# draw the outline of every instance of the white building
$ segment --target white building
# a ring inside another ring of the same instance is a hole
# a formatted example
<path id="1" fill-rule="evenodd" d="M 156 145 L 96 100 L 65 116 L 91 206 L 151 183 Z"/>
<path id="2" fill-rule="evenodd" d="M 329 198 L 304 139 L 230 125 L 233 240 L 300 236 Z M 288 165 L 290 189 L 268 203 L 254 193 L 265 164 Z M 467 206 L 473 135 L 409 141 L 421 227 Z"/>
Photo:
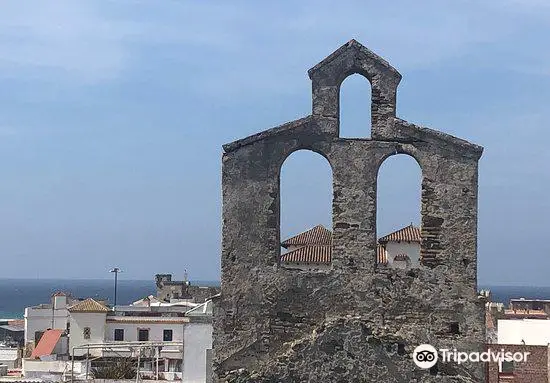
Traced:
<path id="1" fill-rule="evenodd" d="M 331 265 L 331 258 L 332 232 L 320 224 L 310 229 L 286 240 L 280 244 L 287 251 L 281 255 L 280 264 L 286 268 L 294 268 L 304 270 L 309 270 L 330 269 Z"/>
<path id="2" fill-rule="evenodd" d="M 69 322 L 69 313 L 66 307 L 73 302 L 67 295 L 61 292 L 58 292 L 52 295 L 51 303 L 26 308 L 24 316 L 25 324 L 25 346 L 28 353 L 32 352 L 41 335 L 48 329 L 59 329 L 66 330 Z"/>
<path id="3" fill-rule="evenodd" d="M 69 304 L 65 294 L 55 294 L 52 298 L 52 304 L 27 308 L 25 312 L 25 338 L 32 346 L 30 356 L 23 360 L 23 372 L 27 377 L 39 378 L 41 374 L 51 380 L 66 378 L 71 372 L 70 365 L 73 360 L 75 364 L 74 376 L 86 375 L 95 362 L 102 361 L 108 362 L 114 358 L 127 357 L 137 358 L 141 361 L 140 365 L 141 373 L 151 377 L 158 373 L 161 378 L 172 380 L 185 378 L 183 382 L 205 382 L 211 363 L 212 333 L 212 300 L 202 304 L 193 303 L 188 300 L 172 300 L 172 302 L 163 302 L 152 296 L 141 299 L 130 305 L 121 305 L 111 309 L 91 298 L 81 301 L 74 301 Z"/>
<path id="4" fill-rule="evenodd" d="M 497 327 L 498 329 L 498 344 L 527 345 L 538 345 L 547 346 L 550 342 L 550 320 L 542 319 L 499 319 Z"/>
<path id="5" fill-rule="evenodd" d="M 183 382 L 188 383 L 203 383 L 208 381 L 211 377 L 212 373 L 211 369 L 212 365 L 212 301 L 210 300 L 205 303 L 197 307 L 186 312 L 186 316 L 190 321 L 184 328 L 184 355 Z"/>
<path id="6" fill-rule="evenodd" d="M 109 309 L 100 303 L 91 298 L 89 298 L 68 308 L 70 314 L 69 329 L 70 333 L 69 342 L 69 348 L 74 356 L 79 356 L 86 355 L 89 351 L 85 349 L 75 348 L 86 344 L 96 344 L 105 342 L 106 324 L 106 320 Z M 102 356 L 101 350 L 96 349 L 89 350 L 90 355 L 98 357 Z"/>
<path id="7" fill-rule="evenodd" d="M 18 348 L 9 347 L 5 347 L 0 345 L 0 365 L 5 365 L 9 369 L 14 369 L 18 367 L 19 352 Z"/>
<path id="8" fill-rule="evenodd" d="M 68 347 L 61 344 L 62 340 L 67 340 L 66 330 L 52 329 L 45 331 L 30 357 L 23 361 L 24 374 L 35 377 L 39 376 L 41 371 L 50 371 L 57 379 L 67 375 L 66 367 L 72 359 L 80 364 L 74 375 L 85 374 L 82 370 L 82 362 L 89 372 L 91 360 L 106 361 L 122 357 L 141 358 L 141 372 L 149 376 L 157 374 L 162 378 L 170 380 L 185 378 L 183 382 L 205 382 L 211 360 L 207 351 L 212 349 L 212 304 L 210 300 L 203 304 L 192 303 L 188 301 L 166 303 L 150 296 L 127 306 L 118 306 L 112 310 L 91 298 L 81 301 L 67 308 L 69 323 Z M 64 369 L 64 374 L 59 373 L 59 369 Z"/>
<path id="9" fill-rule="evenodd" d="M 304 270 L 316 270 L 331 269 L 332 232 L 320 224 L 282 242 L 281 246 L 287 251 L 281 254 L 280 265 L 286 268 L 294 268 Z M 412 267 L 418 267 L 420 263 L 421 239 L 421 230 L 412 224 L 378 239 L 376 253 L 376 262 L 390 267 L 404 269 Z"/>
<path id="10" fill-rule="evenodd" d="M 398 268 L 403 268 L 418 267 L 420 263 L 421 235 L 421 229 L 411 224 L 408 226 L 384 236 L 378 240 L 377 257 L 379 263 L 386 264 L 391 267 Z"/>

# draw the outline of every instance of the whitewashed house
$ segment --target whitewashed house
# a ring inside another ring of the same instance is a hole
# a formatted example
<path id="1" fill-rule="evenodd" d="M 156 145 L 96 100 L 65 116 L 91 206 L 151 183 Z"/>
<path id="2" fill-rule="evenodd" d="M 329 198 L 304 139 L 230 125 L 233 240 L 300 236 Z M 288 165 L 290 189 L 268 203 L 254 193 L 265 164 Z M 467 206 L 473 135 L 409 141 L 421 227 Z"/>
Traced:
<path id="1" fill-rule="evenodd" d="M 69 339 L 69 348 L 74 356 L 80 356 L 88 354 L 98 357 L 102 356 L 102 351 L 99 349 L 93 349 L 89 350 L 80 348 L 76 349 L 74 347 L 79 347 L 85 344 L 96 344 L 105 342 L 107 313 L 110 311 L 107 307 L 91 298 L 89 298 L 68 308 L 70 316 Z"/>
<path id="2" fill-rule="evenodd" d="M 30 357 L 23 361 L 23 367 L 29 376 L 38 377 L 42 371 L 50 369 L 50 375 L 54 374 L 57 380 L 68 376 L 67 368 L 73 361 L 77 362 L 74 373 L 79 376 L 89 376 L 91 366 L 96 362 L 113 360 L 113 358 L 130 357 L 140 360 L 140 372 L 149 376 L 157 375 L 161 378 L 171 380 L 185 378 L 184 382 L 204 382 L 211 364 L 212 332 L 212 304 L 211 299 L 202 304 L 194 303 L 184 300 L 180 302 L 161 302 L 152 295 L 126 306 L 117 306 L 112 310 L 91 298 L 79 302 L 67 308 L 69 316 L 68 337 L 66 330 L 54 329 L 47 330 L 41 338 Z M 62 341 L 68 339 L 68 346 L 63 347 Z M 86 371 L 81 367 L 86 365 Z"/>
<path id="3" fill-rule="evenodd" d="M 68 328 L 69 318 L 68 305 L 77 302 L 62 292 L 55 292 L 51 298 L 51 303 L 47 304 L 42 304 L 35 306 L 25 308 L 24 320 L 25 332 L 25 343 L 26 353 L 30 354 L 38 342 L 43 333 L 49 329 L 60 329 L 65 330 Z"/>
<path id="4" fill-rule="evenodd" d="M 304 270 L 310 270 L 329 269 L 331 266 L 331 260 L 332 232 L 320 224 L 314 227 L 288 239 L 287 239 L 280 244 L 287 251 L 281 255 L 280 261 L 280 265 L 286 268 L 294 268 Z"/>
<path id="5" fill-rule="evenodd" d="M 378 263 L 382 264 L 386 264 L 390 267 L 403 269 L 413 267 L 418 267 L 420 263 L 421 237 L 421 230 L 412 224 L 382 237 L 378 241 L 377 253 Z"/>
<path id="6" fill-rule="evenodd" d="M 332 260 L 332 232 L 320 224 L 282 242 L 281 246 L 286 250 L 281 254 L 280 265 L 286 268 L 294 268 L 304 270 L 321 270 L 330 268 Z M 405 269 L 419 266 L 421 242 L 421 230 L 412 224 L 378 239 L 376 253 L 377 263 L 394 268 Z"/>

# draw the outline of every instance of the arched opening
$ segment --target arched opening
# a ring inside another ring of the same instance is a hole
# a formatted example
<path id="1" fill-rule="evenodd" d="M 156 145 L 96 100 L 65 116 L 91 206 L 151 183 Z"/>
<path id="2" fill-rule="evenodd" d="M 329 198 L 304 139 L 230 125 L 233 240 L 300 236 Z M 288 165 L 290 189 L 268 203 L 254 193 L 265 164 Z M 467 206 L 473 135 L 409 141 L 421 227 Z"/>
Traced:
<path id="1" fill-rule="evenodd" d="M 332 258 L 332 170 L 330 165 L 324 157 L 309 150 L 300 150 L 290 155 L 285 161 L 281 169 L 280 180 L 281 205 L 280 212 L 280 227 L 281 249 L 280 265 L 284 267 L 301 269 L 305 270 L 330 268 Z"/>
<path id="2" fill-rule="evenodd" d="M 419 267 L 421 242 L 421 192 L 422 172 L 420 167 L 414 158 L 408 155 L 400 154 L 391 156 L 384 161 L 378 170 L 377 187 L 377 262 L 398 269 L 406 269 Z"/>
<path id="3" fill-rule="evenodd" d="M 340 87 L 339 117 L 340 125 L 340 132 L 339 136 L 343 138 L 370 138 L 371 134 L 371 96 L 372 92 L 369 80 L 365 77 L 359 74 L 354 74 L 347 77 L 342 83 Z"/>

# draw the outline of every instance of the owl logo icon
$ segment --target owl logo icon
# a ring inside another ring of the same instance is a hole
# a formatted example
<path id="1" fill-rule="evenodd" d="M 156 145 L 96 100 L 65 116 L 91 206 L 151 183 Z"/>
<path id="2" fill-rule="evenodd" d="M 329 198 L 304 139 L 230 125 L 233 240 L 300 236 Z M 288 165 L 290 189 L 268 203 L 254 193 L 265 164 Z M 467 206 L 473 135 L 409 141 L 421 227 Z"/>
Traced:
<path id="1" fill-rule="evenodd" d="M 423 369 L 428 369 L 432 367 L 437 363 L 438 359 L 438 355 L 437 350 L 432 346 L 427 344 L 423 344 L 416 347 L 413 353 L 413 360 L 415 364 L 419 367 Z"/>

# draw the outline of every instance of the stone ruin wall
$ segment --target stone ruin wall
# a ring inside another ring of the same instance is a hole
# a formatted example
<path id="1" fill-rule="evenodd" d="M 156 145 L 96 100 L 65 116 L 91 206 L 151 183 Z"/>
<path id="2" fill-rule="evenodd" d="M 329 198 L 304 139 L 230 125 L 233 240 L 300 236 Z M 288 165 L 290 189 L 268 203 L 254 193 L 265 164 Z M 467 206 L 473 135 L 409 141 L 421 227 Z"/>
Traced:
<path id="1" fill-rule="evenodd" d="M 352 39 L 308 72 L 312 82 L 313 113 L 309 116 L 234 142 L 224 146 L 222 178 L 223 199 L 222 294 L 215 302 L 214 321 L 214 382 L 484 382 L 485 368 L 482 364 L 439 364 L 430 370 L 419 369 L 412 361 L 412 353 L 417 344 L 428 343 L 438 348 L 456 348 L 460 350 L 483 350 L 485 336 L 483 303 L 477 298 L 477 217 L 478 161 L 482 153 L 481 147 L 443 133 L 415 125 L 396 117 L 396 94 L 401 75 L 384 60 Z M 333 236 L 332 269 L 320 271 L 286 269 L 280 265 L 280 168 L 290 154 L 303 148 L 323 155 L 331 165 L 333 174 Z M 409 270 L 392 269 L 376 263 L 376 191 L 378 170 L 385 158 L 398 153 L 411 155 L 422 168 L 421 226 L 422 230 L 421 267 Z M 339 138 L 339 88 L 344 78 L 355 73 L 363 75 L 371 82 L 371 139 Z"/>

